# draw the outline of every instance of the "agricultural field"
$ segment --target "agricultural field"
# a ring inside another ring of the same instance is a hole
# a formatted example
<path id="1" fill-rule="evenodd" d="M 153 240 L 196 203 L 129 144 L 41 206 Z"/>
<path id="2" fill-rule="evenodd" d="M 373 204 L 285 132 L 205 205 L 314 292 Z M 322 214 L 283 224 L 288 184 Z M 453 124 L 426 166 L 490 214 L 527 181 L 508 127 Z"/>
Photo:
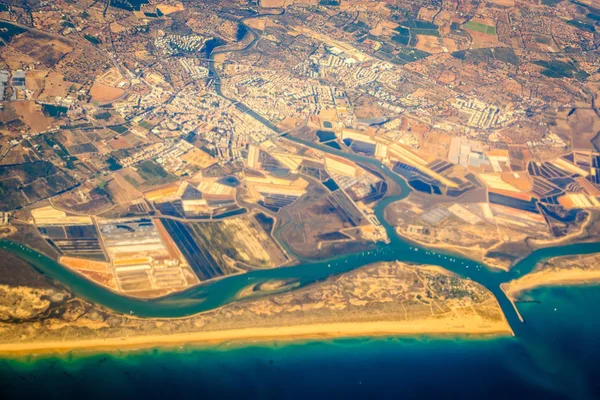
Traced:
<path id="1" fill-rule="evenodd" d="M 504 46 L 498 39 L 497 32 L 494 21 L 489 19 L 474 19 L 462 25 L 463 29 L 468 32 L 472 39 L 471 49 L 495 48 Z"/>
<path id="2" fill-rule="evenodd" d="M 57 39 L 49 35 L 31 31 L 29 31 L 15 38 L 11 42 L 11 47 L 23 54 L 39 62 L 43 65 L 49 68 L 53 67 L 58 63 L 60 59 L 73 50 L 73 48 L 66 39 Z"/>
<path id="3" fill-rule="evenodd" d="M 195 147 L 194 147 L 181 156 L 181 160 L 198 167 L 202 169 L 206 168 L 216 163 L 218 161 L 205 152 Z"/>
<path id="4" fill-rule="evenodd" d="M 218 223 L 195 223 L 190 225 L 197 238 L 201 240 L 204 246 L 222 266 L 232 261 L 239 262 L 249 267 L 268 268 L 273 268 L 287 262 L 287 258 L 279 246 L 264 230 L 254 217 L 246 215 L 234 218 L 226 219 Z"/>
<path id="5" fill-rule="evenodd" d="M 21 207 L 28 202 L 27 199 L 20 190 L 21 184 L 19 180 L 15 178 L 5 178 L 0 180 L 0 208 L 2 211 L 6 211 L 20 208 Z"/>
<path id="6" fill-rule="evenodd" d="M 124 89 L 111 87 L 105 84 L 96 82 L 92 87 L 90 91 L 90 95 L 93 102 L 104 103 L 108 103 L 118 99 L 125 93 Z"/>
<path id="7" fill-rule="evenodd" d="M 285 253 L 270 235 L 264 229 L 259 221 L 252 216 L 246 215 L 227 219 L 220 222 L 196 222 L 185 223 L 165 218 L 161 221 L 191 266 L 202 281 L 242 272 L 243 270 L 259 268 L 275 268 L 289 261 L 289 259 Z"/>
<path id="8" fill-rule="evenodd" d="M 431 54 L 443 52 L 444 49 L 440 42 L 439 38 L 436 36 L 416 35 L 417 41 L 415 46 L 417 49 Z"/>
<path id="9" fill-rule="evenodd" d="M 22 101 L 18 102 L 14 102 L 9 105 L 19 117 L 22 122 L 28 127 L 31 132 L 36 133 L 45 131 L 51 127 L 54 120 L 54 118 L 45 115 L 43 111 L 42 106 L 32 101 Z"/>
<path id="10" fill-rule="evenodd" d="M 0 148 L 0 152 L 1 150 L 4 154 L 4 158 L 0 159 L 0 165 L 23 164 L 32 162 L 39 159 L 38 158 L 29 146 L 25 146 L 22 144 L 18 144 L 20 145 L 10 146 L 7 145 Z"/>
<path id="11" fill-rule="evenodd" d="M 491 35 L 495 35 L 497 34 L 496 29 L 494 26 L 486 25 L 485 24 L 473 21 L 469 21 L 463 25 L 463 29 L 470 30 L 482 33 Z"/>
<path id="12" fill-rule="evenodd" d="M 127 175 L 123 175 L 128 171 L 122 170 L 112 175 L 112 179 L 108 181 L 105 189 L 109 194 L 112 202 L 118 204 L 124 204 L 141 199 L 143 196 L 126 178 Z"/>
<path id="13" fill-rule="evenodd" d="M 51 202 L 60 208 L 74 212 L 93 215 L 98 214 L 110 208 L 113 204 L 106 190 L 106 183 L 102 181 L 91 181 L 71 191 L 66 192 L 54 198 Z"/>
<path id="14" fill-rule="evenodd" d="M 288 208 L 282 210 L 278 216 L 279 222 L 275 230 L 277 238 L 286 243 L 293 252 L 303 257 L 313 257 L 317 258 L 331 256 L 338 251 L 345 251 L 352 247 L 354 251 L 368 248 L 369 244 L 359 240 L 359 225 L 366 222 L 362 214 L 352 203 L 341 190 L 336 190 L 330 195 L 315 197 L 311 194 L 304 197 Z M 334 242 L 330 237 L 338 237 L 346 240 Z M 339 236 L 337 232 L 344 232 Z"/>
<path id="15" fill-rule="evenodd" d="M 118 173 L 127 183 L 139 191 L 145 191 L 177 181 L 177 177 L 167 172 L 157 163 L 148 160 L 141 163 L 135 167 L 130 167 L 122 169 Z"/>
<path id="16" fill-rule="evenodd" d="M 39 79 L 43 81 L 42 86 L 43 91 L 39 95 L 36 100 L 45 101 L 50 101 L 57 97 L 63 97 L 67 95 L 73 84 L 73 83 L 64 80 L 64 76 L 61 74 L 54 71 L 49 72 L 47 71 L 35 71 L 37 76 L 41 75 L 40 72 L 46 74 Z"/>
<path id="17" fill-rule="evenodd" d="M 142 186 L 145 188 L 156 186 L 172 182 L 177 178 L 166 171 L 158 164 L 152 161 L 145 161 L 137 166 L 136 171 L 142 181 L 137 183 L 137 185 L 131 182 L 135 186 Z"/>
<path id="18" fill-rule="evenodd" d="M 6 211 L 16 209 L 52 196 L 76 185 L 73 178 L 47 161 L 39 161 L 30 163 L 8 166 L 0 166 L 0 211 Z"/>
<path id="19" fill-rule="evenodd" d="M 429 37 L 436 38 L 440 36 L 439 31 L 439 26 L 430 22 L 418 20 L 408 20 L 401 23 L 403 24 L 394 29 L 398 33 L 392 37 L 392 41 L 404 46 L 415 46 L 419 40 L 418 37 Z"/>
<path id="20" fill-rule="evenodd" d="M 65 129 L 60 131 L 56 136 L 57 140 L 59 140 L 67 149 L 70 154 L 77 155 L 89 153 L 96 153 L 98 152 L 97 148 L 93 145 L 92 141 L 80 130 L 75 129 L 69 130 Z"/>

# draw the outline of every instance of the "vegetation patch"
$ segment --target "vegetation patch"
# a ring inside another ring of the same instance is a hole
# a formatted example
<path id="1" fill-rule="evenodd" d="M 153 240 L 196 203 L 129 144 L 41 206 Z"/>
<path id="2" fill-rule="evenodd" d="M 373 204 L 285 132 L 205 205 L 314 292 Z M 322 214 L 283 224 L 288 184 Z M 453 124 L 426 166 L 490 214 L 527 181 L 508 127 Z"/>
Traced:
<path id="1" fill-rule="evenodd" d="M 120 134 L 127 132 L 128 128 L 123 125 L 114 125 L 112 126 L 108 126 L 109 129 Z"/>
<path id="2" fill-rule="evenodd" d="M 496 29 L 495 27 L 472 21 L 469 21 L 463 25 L 464 28 L 470 30 L 482 33 L 491 35 L 495 35 L 497 34 Z"/>
<path id="3" fill-rule="evenodd" d="M 158 164 L 152 161 L 145 161 L 139 164 L 137 172 L 144 180 L 151 181 L 162 180 L 169 177 L 169 173 L 165 170 Z"/>
<path id="4" fill-rule="evenodd" d="M 578 20 L 568 20 L 567 23 L 580 29 L 590 32 L 595 32 L 595 27 L 591 24 L 586 23 Z"/>
<path id="5" fill-rule="evenodd" d="M 18 26 L 11 24 L 7 22 L 0 21 L 0 39 L 1 39 L 7 42 L 11 40 L 13 37 L 25 32 L 27 32 L 27 30 Z"/>
<path id="6" fill-rule="evenodd" d="M 397 64 L 405 64 L 416 61 L 423 58 L 427 57 L 431 54 L 417 49 L 413 49 L 407 48 L 409 49 L 404 49 L 391 61 Z"/>
<path id="7" fill-rule="evenodd" d="M 102 42 L 99 38 L 86 34 L 85 33 L 84 38 L 93 44 L 97 45 L 102 43 Z"/>
<path id="8" fill-rule="evenodd" d="M 94 117 L 97 120 L 105 120 L 110 119 L 112 115 L 108 112 L 100 112 L 102 113 L 95 114 Z"/>
<path id="9" fill-rule="evenodd" d="M 574 63 L 557 60 L 548 61 L 538 60 L 533 63 L 544 68 L 541 72 L 544 76 L 551 78 L 575 78 L 580 80 L 586 78 L 588 74 L 583 71 L 578 71 L 577 67 Z"/>
<path id="10" fill-rule="evenodd" d="M 141 121 L 138 125 L 147 130 L 149 130 L 153 128 L 153 124 L 147 121 Z"/>
<path id="11" fill-rule="evenodd" d="M 42 104 L 42 110 L 45 115 L 52 117 L 59 118 L 67 113 L 68 109 L 67 107 L 54 105 L 50 104 Z"/>
<path id="12" fill-rule="evenodd" d="M 458 59 L 471 61 L 472 62 L 488 62 L 492 59 L 496 59 L 513 65 L 519 65 L 519 58 L 513 50 L 509 48 L 484 48 L 482 49 L 462 50 L 451 53 L 452 56 Z"/>
<path id="13" fill-rule="evenodd" d="M 519 59 L 513 49 L 509 48 L 497 48 L 493 49 L 493 56 L 497 59 L 504 62 L 514 65 L 519 65 Z"/>

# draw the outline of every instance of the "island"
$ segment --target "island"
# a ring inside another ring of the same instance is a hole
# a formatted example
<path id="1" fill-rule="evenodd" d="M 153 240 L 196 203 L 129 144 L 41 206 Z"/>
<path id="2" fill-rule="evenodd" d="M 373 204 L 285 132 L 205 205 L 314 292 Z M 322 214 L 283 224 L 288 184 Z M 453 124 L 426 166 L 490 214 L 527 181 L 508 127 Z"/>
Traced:
<path id="1" fill-rule="evenodd" d="M 351 337 L 387 335 L 511 335 L 512 331 L 503 314 L 495 297 L 481 285 L 461 278 L 438 267 L 415 265 L 398 262 L 382 262 L 368 265 L 342 275 L 292 291 L 261 298 L 235 302 L 214 310 L 184 318 L 142 318 L 120 314 L 71 296 L 56 286 L 0 286 L 3 295 L 0 301 L 0 354 L 7 355 L 40 354 L 45 352 L 88 351 L 166 346 L 178 346 L 182 344 L 212 344 L 226 342 L 280 341 L 293 339 Z M 275 287 L 281 286 L 281 282 L 274 282 Z"/>

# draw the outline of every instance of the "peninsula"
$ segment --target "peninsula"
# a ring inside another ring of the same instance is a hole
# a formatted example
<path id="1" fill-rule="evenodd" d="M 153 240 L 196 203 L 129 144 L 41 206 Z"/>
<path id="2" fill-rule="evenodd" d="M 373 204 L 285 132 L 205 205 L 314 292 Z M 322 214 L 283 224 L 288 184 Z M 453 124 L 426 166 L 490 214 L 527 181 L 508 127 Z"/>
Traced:
<path id="1" fill-rule="evenodd" d="M 508 282 L 502 284 L 501 287 L 510 300 L 514 302 L 519 300 L 522 294 L 537 288 L 547 286 L 597 284 L 600 280 L 600 253 L 592 253 L 594 254 L 556 257 L 538 264 L 533 272 Z"/>

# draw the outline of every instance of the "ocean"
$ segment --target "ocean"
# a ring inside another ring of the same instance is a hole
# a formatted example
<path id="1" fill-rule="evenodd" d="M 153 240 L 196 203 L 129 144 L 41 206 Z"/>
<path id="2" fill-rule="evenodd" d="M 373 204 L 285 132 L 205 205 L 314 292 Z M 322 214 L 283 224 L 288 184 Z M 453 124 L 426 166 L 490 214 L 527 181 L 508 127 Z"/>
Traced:
<path id="1" fill-rule="evenodd" d="M 224 344 L 211 348 L 180 347 L 168 349 L 156 349 L 107 354 L 47 356 L 16 360 L 0 359 L 0 399 L 146 399 L 304 399 L 308 398 L 471 399 L 600 399 L 600 321 L 596 307 L 600 302 L 600 287 L 557 287 L 540 289 L 529 293 L 530 302 L 518 304 L 526 322 L 519 338 L 368 338 L 253 344 Z"/>
<path id="2" fill-rule="evenodd" d="M 296 279 L 304 286 L 373 262 L 398 260 L 422 264 L 436 264 L 482 284 L 492 291 L 517 334 L 517 338 L 369 338 L 259 344 L 226 344 L 211 348 L 194 348 L 188 347 L 90 355 L 66 355 L 16 360 L 0 360 L 0 399 L 145 399 L 304 399 L 310 398 L 459 399 L 600 399 L 600 369 L 596 361 L 600 356 L 600 320 L 595 306 L 600 303 L 600 287 L 547 288 L 530 292 L 531 302 L 519 304 L 519 308 L 527 323 L 521 325 L 507 297 L 499 290 L 499 284 L 529 273 L 542 260 L 557 256 L 600 252 L 600 243 L 584 243 L 539 249 L 521 261 L 509 272 L 491 271 L 479 264 L 458 256 L 425 249 L 400 239 L 384 217 L 385 206 L 408 195 L 410 190 L 405 181 L 372 159 L 344 153 L 346 158 L 376 167 L 402 189 L 402 194 L 385 198 L 375 206 L 375 214 L 388 233 L 391 242 L 372 251 L 284 268 L 253 272 L 200 286 L 153 301 L 142 301 L 117 295 L 88 281 L 40 254 L 11 242 L 0 240 L 0 246 L 19 255 L 46 275 L 63 283 L 78 296 L 121 312 L 147 317 L 179 317 L 215 308 L 233 301 L 237 292 L 249 284 L 276 279 Z M 310 147 L 337 154 L 334 150 L 311 143 Z"/>

